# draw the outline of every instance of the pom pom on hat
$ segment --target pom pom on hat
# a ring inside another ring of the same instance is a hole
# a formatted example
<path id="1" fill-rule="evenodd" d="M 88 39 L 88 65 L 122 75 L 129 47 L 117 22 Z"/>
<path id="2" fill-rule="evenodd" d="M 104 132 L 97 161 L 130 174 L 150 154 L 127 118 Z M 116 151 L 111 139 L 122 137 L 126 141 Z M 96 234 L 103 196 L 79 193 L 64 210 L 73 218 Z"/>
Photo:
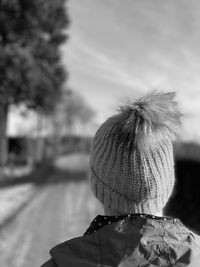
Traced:
<path id="1" fill-rule="evenodd" d="M 136 147 L 140 152 L 148 150 L 150 148 L 155 146 L 164 140 L 174 140 L 177 134 L 181 121 L 180 122 L 181 114 L 177 107 L 177 102 L 174 101 L 175 93 L 173 92 L 166 93 L 158 92 L 154 91 L 139 99 L 120 108 L 120 113 L 116 117 L 115 127 L 115 132 L 118 132 L 118 139 L 119 143 L 127 143 L 132 146 Z"/>

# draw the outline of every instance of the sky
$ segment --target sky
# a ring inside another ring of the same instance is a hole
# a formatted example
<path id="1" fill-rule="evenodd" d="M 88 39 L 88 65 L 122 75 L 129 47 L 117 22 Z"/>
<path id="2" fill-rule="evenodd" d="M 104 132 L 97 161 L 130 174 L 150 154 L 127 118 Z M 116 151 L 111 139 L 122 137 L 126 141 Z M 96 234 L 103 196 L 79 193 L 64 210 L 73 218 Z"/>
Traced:
<path id="1" fill-rule="evenodd" d="M 200 2 L 195 0 L 85 0 L 67 0 L 67 7 L 71 22 L 68 32 L 70 38 L 62 48 L 62 60 L 69 73 L 69 78 L 67 86 L 81 94 L 92 108 L 96 111 L 98 124 L 102 122 L 116 111 L 117 107 L 127 102 L 127 99 L 134 99 L 144 94 L 148 91 L 155 89 L 162 91 L 176 91 L 181 111 L 185 116 L 183 122 L 182 138 L 189 140 L 200 140 L 200 48 L 200 18 L 199 14 Z"/>
<path id="2" fill-rule="evenodd" d="M 200 138 L 200 95 L 200 18 L 199 14 L 200 2 L 196 0 L 122 0 L 69 0 L 67 6 L 71 21 L 69 31 L 69 39 L 63 48 L 63 61 L 69 72 L 68 86 L 80 93 L 97 112 L 97 119 L 102 122 L 116 111 L 117 106 L 126 102 L 128 98 L 133 99 L 143 95 L 147 91 L 155 89 L 163 91 L 176 91 L 180 107 L 185 116 L 183 126 L 186 139 Z"/>

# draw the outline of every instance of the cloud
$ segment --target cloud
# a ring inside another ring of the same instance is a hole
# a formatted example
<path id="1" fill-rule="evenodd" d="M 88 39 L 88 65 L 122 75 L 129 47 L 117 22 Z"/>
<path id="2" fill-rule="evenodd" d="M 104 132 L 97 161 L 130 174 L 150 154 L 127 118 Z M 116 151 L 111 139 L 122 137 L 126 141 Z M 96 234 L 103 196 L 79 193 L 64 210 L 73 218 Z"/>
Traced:
<path id="1" fill-rule="evenodd" d="M 99 80 L 104 80 L 108 82 L 108 83 L 112 83 L 119 86 L 119 85 L 132 89 L 133 87 L 144 88 L 144 84 L 141 80 L 134 77 L 124 70 L 123 66 L 120 66 L 119 62 L 118 62 L 109 56 L 95 48 L 90 44 L 84 40 L 79 37 L 75 36 L 76 37 L 72 37 L 71 43 L 64 49 L 65 61 L 68 65 L 71 70 L 75 69 L 81 72 L 95 76 L 99 78 Z"/>

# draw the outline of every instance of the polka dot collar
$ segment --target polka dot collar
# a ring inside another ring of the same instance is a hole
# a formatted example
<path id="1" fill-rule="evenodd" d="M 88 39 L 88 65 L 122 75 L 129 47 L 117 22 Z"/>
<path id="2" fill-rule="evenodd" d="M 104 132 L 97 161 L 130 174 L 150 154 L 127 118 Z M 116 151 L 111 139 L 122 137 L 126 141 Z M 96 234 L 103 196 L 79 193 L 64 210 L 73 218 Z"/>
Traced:
<path id="1" fill-rule="evenodd" d="M 153 219 L 161 221 L 169 221 L 173 223 L 180 223 L 180 220 L 175 218 L 167 217 L 161 217 L 148 214 L 141 214 L 137 213 L 139 214 L 130 214 L 115 216 L 106 216 L 100 215 L 96 216 L 85 233 L 84 235 L 94 233 L 100 229 L 102 227 L 118 221 L 121 220 L 123 220 L 127 218 L 133 219 L 138 217 L 144 219 L 150 218 Z"/>

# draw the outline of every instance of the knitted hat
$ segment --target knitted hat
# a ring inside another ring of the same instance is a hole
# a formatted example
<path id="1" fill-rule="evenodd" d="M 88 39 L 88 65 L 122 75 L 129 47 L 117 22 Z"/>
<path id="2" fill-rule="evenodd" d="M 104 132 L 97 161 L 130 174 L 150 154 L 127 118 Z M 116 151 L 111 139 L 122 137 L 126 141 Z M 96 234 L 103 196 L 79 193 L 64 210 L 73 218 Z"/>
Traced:
<path id="1" fill-rule="evenodd" d="M 174 171 L 174 164 L 172 143 L 177 133 L 180 123 L 180 119 L 181 115 L 174 100 L 175 92 L 170 93 L 152 92 L 134 102 L 120 108 L 120 112 L 106 120 L 96 133 L 93 142 L 90 161 L 90 181 L 91 187 L 96 197 L 111 210 L 121 213 L 150 213 L 155 214 L 163 209 L 169 198 L 172 192 L 175 180 Z"/>

